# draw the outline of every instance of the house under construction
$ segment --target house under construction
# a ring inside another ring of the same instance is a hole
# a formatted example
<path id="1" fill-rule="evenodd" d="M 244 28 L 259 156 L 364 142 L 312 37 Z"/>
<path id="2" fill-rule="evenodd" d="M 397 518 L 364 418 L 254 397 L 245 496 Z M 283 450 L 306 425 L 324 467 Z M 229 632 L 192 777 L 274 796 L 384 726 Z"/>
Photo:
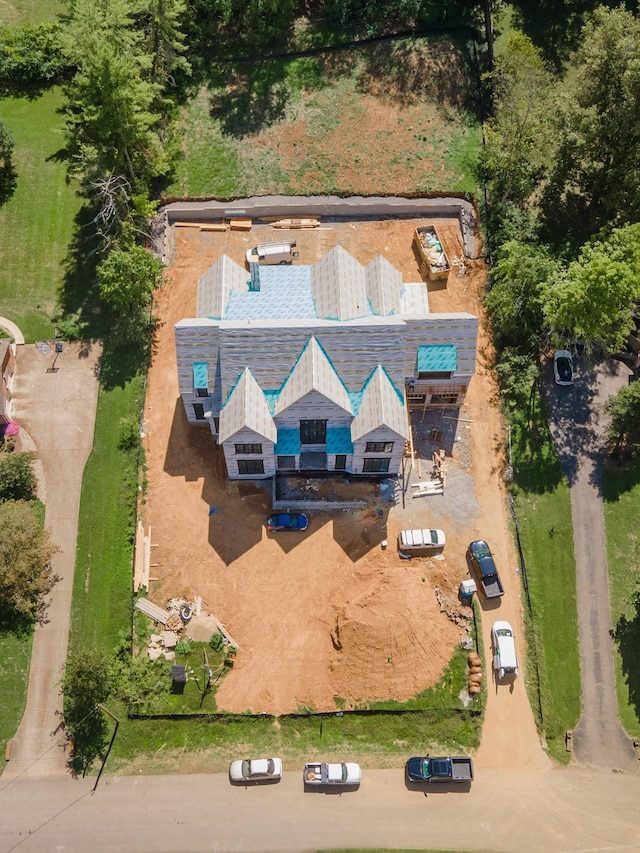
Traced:
<path id="1" fill-rule="evenodd" d="M 386 476 L 398 474 L 409 429 L 408 407 L 435 404 L 461 406 L 475 368 L 478 319 L 469 313 L 430 313 L 425 282 L 403 283 L 401 273 L 380 255 L 365 266 L 338 245 L 313 265 L 267 266 L 248 271 L 224 255 L 198 280 L 197 317 L 180 321 L 175 328 L 179 387 L 188 421 L 206 423 L 224 451 L 230 479 L 271 477 L 277 472 L 344 472 L 357 475 Z"/>

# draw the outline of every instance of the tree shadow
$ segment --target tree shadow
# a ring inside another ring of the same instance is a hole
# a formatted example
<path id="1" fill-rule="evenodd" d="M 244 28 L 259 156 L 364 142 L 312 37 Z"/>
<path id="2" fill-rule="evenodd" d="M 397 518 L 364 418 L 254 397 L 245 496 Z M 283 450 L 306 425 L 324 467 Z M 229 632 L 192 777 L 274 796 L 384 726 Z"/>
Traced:
<path id="1" fill-rule="evenodd" d="M 0 206 L 4 205 L 14 194 L 17 186 L 18 174 L 13 162 L 10 158 L 5 158 L 4 161 L 0 161 Z"/>
<path id="2" fill-rule="evenodd" d="M 234 72 L 227 78 L 226 87 L 215 90 L 211 95 L 210 116 L 218 120 L 224 133 L 239 139 L 258 132 L 272 125 L 283 118 L 291 93 L 286 80 L 286 70 L 283 62 L 271 61 L 256 65 L 249 73 Z"/>
<path id="3" fill-rule="evenodd" d="M 628 619 L 625 615 L 621 616 L 614 630 L 614 639 L 617 644 L 622 662 L 622 669 L 628 692 L 629 701 L 634 707 L 636 716 L 640 719 L 640 592 L 636 591 L 632 597 L 632 602 L 635 612 L 632 618 Z"/>

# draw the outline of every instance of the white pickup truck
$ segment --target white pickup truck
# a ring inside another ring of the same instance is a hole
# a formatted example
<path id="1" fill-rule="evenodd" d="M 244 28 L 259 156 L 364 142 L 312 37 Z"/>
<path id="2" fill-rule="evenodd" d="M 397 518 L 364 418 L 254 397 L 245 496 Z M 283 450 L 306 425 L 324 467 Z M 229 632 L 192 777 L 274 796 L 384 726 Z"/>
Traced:
<path id="1" fill-rule="evenodd" d="M 305 784 L 314 785 L 318 785 L 355 786 L 359 785 L 362 779 L 362 772 L 359 764 L 345 762 L 339 763 L 317 762 L 306 763 L 303 772 L 303 779 Z"/>

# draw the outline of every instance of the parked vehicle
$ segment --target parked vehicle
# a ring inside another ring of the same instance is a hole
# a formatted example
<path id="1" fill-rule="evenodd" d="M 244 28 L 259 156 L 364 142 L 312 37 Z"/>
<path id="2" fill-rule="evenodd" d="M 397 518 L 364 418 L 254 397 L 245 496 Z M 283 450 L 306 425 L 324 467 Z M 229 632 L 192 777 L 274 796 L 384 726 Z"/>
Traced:
<path id="1" fill-rule="evenodd" d="M 361 783 L 362 777 L 362 772 L 359 764 L 346 762 L 338 763 L 317 762 L 305 763 L 303 774 L 304 784 L 313 785 L 357 786 Z"/>
<path id="2" fill-rule="evenodd" d="M 518 676 L 518 663 L 513 632 L 511 625 L 506 621 L 498 621 L 493 624 L 492 630 L 493 664 L 497 679 L 501 680 L 507 675 Z"/>
<path id="3" fill-rule="evenodd" d="M 269 516 L 266 522 L 267 529 L 270 531 L 305 531 L 308 527 L 308 517 L 302 513 L 277 513 Z"/>
<path id="4" fill-rule="evenodd" d="M 553 359 L 554 378 L 556 385 L 566 386 L 573 385 L 574 381 L 574 374 L 573 359 L 571 353 L 566 350 L 555 351 Z"/>
<path id="5" fill-rule="evenodd" d="M 285 264 L 291 264 L 294 258 L 298 258 L 298 252 L 294 250 L 296 246 L 296 241 L 281 241 L 279 242 L 272 242 L 259 245 L 254 248 L 247 250 L 246 257 L 248 263 L 258 263 L 262 265 Z"/>
<path id="6" fill-rule="evenodd" d="M 446 543 L 445 535 L 443 531 L 438 529 L 414 529 L 412 530 L 403 530 L 398 535 L 398 551 L 401 557 L 409 557 L 432 554 L 432 553 L 443 549 Z"/>
<path id="7" fill-rule="evenodd" d="M 485 597 L 490 599 L 500 597 L 505 593 L 495 565 L 494 559 L 487 543 L 483 540 L 475 540 L 469 544 L 469 554 L 473 565 L 478 575 Z"/>
<path id="8" fill-rule="evenodd" d="M 413 757 L 408 760 L 406 767 L 407 775 L 410 781 L 422 783 L 453 782 L 458 783 L 469 782 L 473 780 L 473 765 L 471 757 L 427 757 Z"/>
<path id="9" fill-rule="evenodd" d="M 230 764 L 229 771 L 230 781 L 235 783 L 268 781 L 281 779 L 282 773 L 282 762 L 280 758 L 269 758 L 261 759 L 247 759 L 234 761 Z"/>

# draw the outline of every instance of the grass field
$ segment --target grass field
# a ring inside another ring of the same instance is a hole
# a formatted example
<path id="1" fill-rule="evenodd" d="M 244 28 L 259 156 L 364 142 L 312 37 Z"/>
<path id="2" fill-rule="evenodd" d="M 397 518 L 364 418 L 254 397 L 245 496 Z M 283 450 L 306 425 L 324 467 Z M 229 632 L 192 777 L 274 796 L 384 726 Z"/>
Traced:
<path id="1" fill-rule="evenodd" d="M 64 4 L 58 0 L 0 0 L 0 21 L 11 26 L 26 23 L 36 23 L 55 21 L 64 8 Z"/>
<path id="2" fill-rule="evenodd" d="M 531 609 L 525 608 L 529 660 L 527 684 L 531 703 L 552 755 L 565 763 L 568 759 L 564 743 L 564 732 L 575 725 L 580 715 L 581 694 L 576 591 L 576 574 L 569 486 L 562 474 L 549 433 L 546 416 L 536 393 L 517 412 L 513 422 L 513 457 L 514 479 L 512 490 L 527 574 Z"/>
<path id="3" fill-rule="evenodd" d="M 0 302 L 2 313 L 18 325 L 28 342 L 53 338 L 57 295 L 64 279 L 67 248 L 72 238 L 75 216 L 80 206 L 74 187 L 67 183 L 65 165 L 54 158 L 62 146 L 61 117 L 56 113 L 62 102 L 60 91 L 54 90 L 33 101 L 10 99 L 0 101 L 0 117 L 14 135 L 14 163 L 19 177 L 14 196 L 0 209 Z"/>
<path id="4" fill-rule="evenodd" d="M 121 632 L 131 633 L 133 510 L 137 479 L 133 459 L 118 448 L 120 419 L 139 415 L 143 393 L 143 377 L 139 374 L 122 385 L 106 390 L 102 386 L 99 392 L 93 448 L 84 472 L 79 521 L 71 623 L 70 648 L 93 647 L 111 650 L 116 647 Z"/>
<path id="5" fill-rule="evenodd" d="M 640 736 L 640 600 L 636 598 L 640 585 L 640 531 L 638 523 L 638 508 L 640 504 L 640 460 L 625 471 L 606 470 L 604 479 L 605 520 L 608 550 L 607 556 L 609 572 L 612 621 L 615 633 L 616 663 L 616 681 L 620 719 L 627 732 L 634 736 Z"/>

